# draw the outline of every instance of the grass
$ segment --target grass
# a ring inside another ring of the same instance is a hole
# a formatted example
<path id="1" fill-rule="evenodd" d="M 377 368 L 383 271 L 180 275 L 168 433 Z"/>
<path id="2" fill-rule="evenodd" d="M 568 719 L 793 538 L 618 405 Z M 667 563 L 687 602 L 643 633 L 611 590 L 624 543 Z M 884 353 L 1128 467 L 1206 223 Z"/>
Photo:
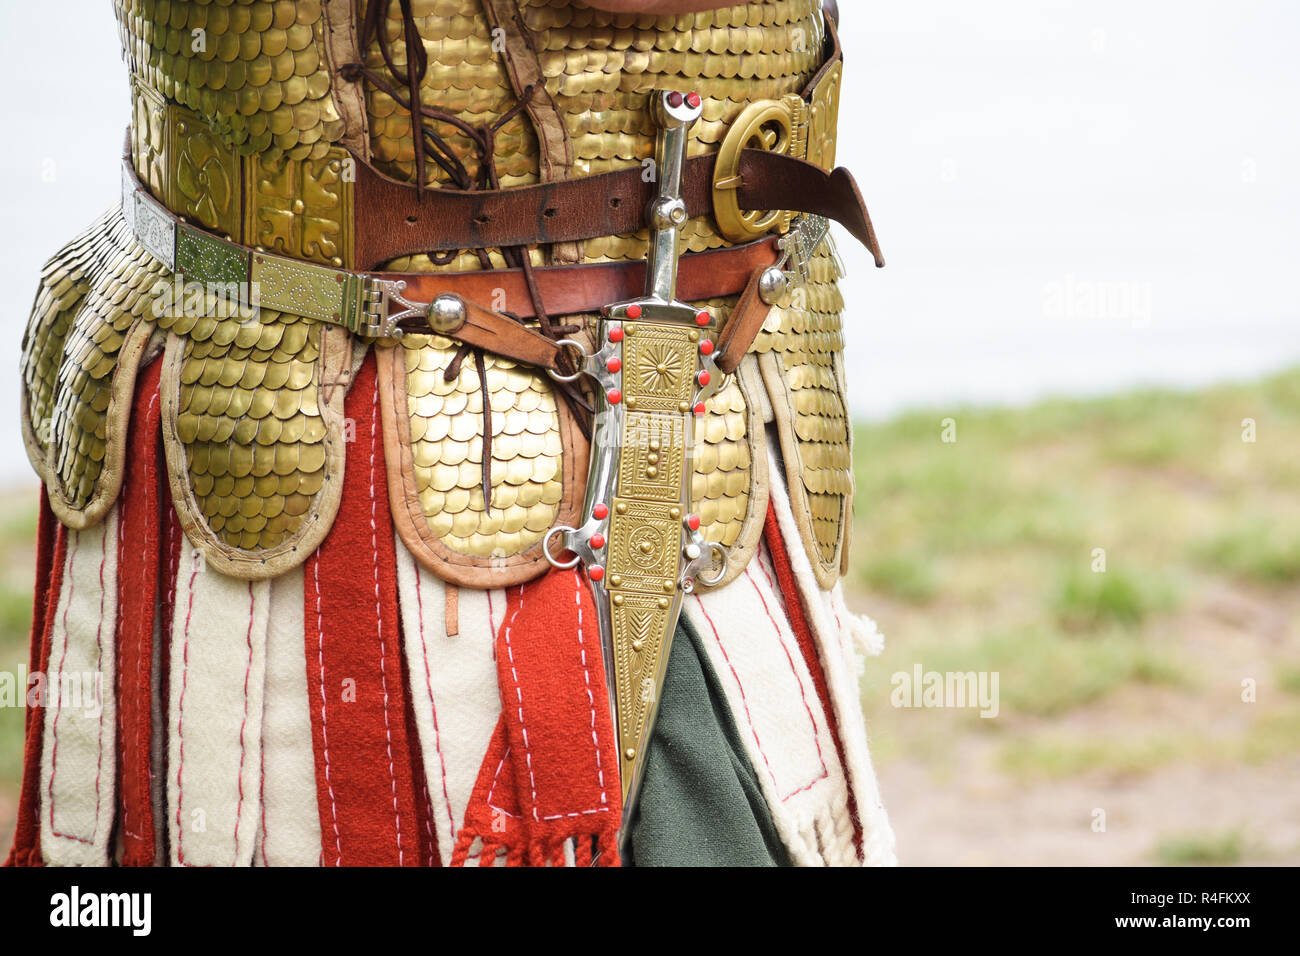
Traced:
<path id="1" fill-rule="evenodd" d="M 36 529 L 35 494 L 21 493 L 0 499 L 0 670 L 16 675 L 28 662 L 28 634 L 31 613 Z M 17 791 L 21 772 L 25 710 L 20 707 L 0 707 L 0 796 L 11 797 Z M 0 846 L 6 846 L 10 833 L 0 833 Z"/>
<path id="2" fill-rule="evenodd" d="M 901 556 L 896 557 L 885 555 L 865 563 L 860 572 L 861 580 L 864 585 L 874 590 L 913 604 L 925 604 L 930 602 L 939 592 L 938 578 L 933 569 L 912 558 Z"/>
<path id="3" fill-rule="evenodd" d="M 1300 368 L 1257 382 L 1194 391 L 1144 390 L 1102 399 L 1045 401 L 1023 409 L 939 408 L 856 429 L 857 499 L 852 570 L 845 584 L 887 635 L 885 655 L 869 663 L 862 685 L 869 723 L 886 759 L 908 754 L 951 754 L 954 719 L 975 732 L 1002 731 L 1010 741 L 998 761 L 1003 771 L 1022 778 L 1057 778 L 1099 769 L 1124 773 L 1179 760 L 1266 759 L 1299 745 L 1289 711 L 1257 721 L 1247 738 L 1191 747 L 1177 734 L 1073 739 L 1063 725 L 1076 714 L 1101 714 L 1126 689 L 1162 688 L 1191 704 L 1219 685 L 1214 668 L 1187 646 L 1188 631 L 1207 626 L 1206 596 L 1227 591 L 1269 605 L 1290 595 L 1300 571 Z M 890 676 L 918 663 L 926 670 L 999 672 L 1000 718 L 896 710 L 889 705 Z M 1293 660 L 1274 670 L 1282 698 L 1300 693 L 1300 665 Z M 956 442 L 941 441 L 945 418 L 956 421 Z"/>
<path id="4" fill-rule="evenodd" d="M 911 672 L 918 662 L 925 671 L 951 672 L 992 671 L 998 674 L 1000 707 L 1014 714 L 1047 717 L 1102 699 L 1130 681 L 1148 685 L 1182 686 L 1187 681 L 1177 662 L 1160 650 L 1151 648 L 1121 632 L 1110 632 L 1084 641 L 1052 629 L 1024 628 L 984 633 L 972 640 L 928 647 L 923 652 L 898 642 L 889 643 L 879 666 L 869 666 L 864 696 L 876 702 L 888 694 L 890 677 L 898 671 Z"/>
<path id="5" fill-rule="evenodd" d="M 1241 862 L 1246 850 L 1244 837 L 1239 829 L 1219 833 L 1189 834 L 1166 837 L 1160 840 L 1155 849 L 1155 857 L 1162 865 L 1231 865 Z"/>
<path id="6" fill-rule="evenodd" d="M 1168 729 L 1153 733 L 1118 736 L 1078 735 L 1053 730 L 1017 735 L 999 749 L 999 763 L 1004 771 L 1023 782 L 1063 779 L 1085 774 L 1121 777 L 1145 774 L 1179 760 L 1218 765 L 1258 764 L 1300 752 L 1300 709 L 1286 709 L 1262 714 L 1237 732 L 1215 735 L 1188 729 Z"/>
<path id="7" fill-rule="evenodd" d="M 1205 565 L 1240 579 L 1266 586 L 1279 586 L 1300 582 L 1300 528 L 1279 526 L 1274 518 L 1255 517 L 1243 526 L 1229 529 L 1207 539 L 1198 545 L 1197 556 Z"/>
<path id="8" fill-rule="evenodd" d="M 1274 672 L 1277 685 L 1282 692 L 1293 695 L 1300 696 L 1300 662 L 1282 662 L 1275 666 Z"/>
<path id="9" fill-rule="evenodd" d="M 1152 572 L 1144 575 L 1121 569 L 1108 569 L 1103 571 L 1085 570 L 1073 567 L 1067 571 L 1055 597 L 1054 610 L 1059 623 L 1069 631 L 1095 631 L 1107 625 L 1137 627 L 1152 610 L 1171 608 L 1178 603 L 1169 590 Z"/>

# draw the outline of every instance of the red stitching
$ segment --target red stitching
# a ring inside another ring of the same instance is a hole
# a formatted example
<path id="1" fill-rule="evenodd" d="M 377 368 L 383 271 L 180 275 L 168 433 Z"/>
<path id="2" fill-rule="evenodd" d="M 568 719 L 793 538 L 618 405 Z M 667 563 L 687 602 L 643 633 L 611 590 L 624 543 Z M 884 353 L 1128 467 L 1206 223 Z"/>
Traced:
<path id="1" fill-rule="evenodd" d="M 261 837 L 260 841 L 263 864 L 269 866 L 270 864 L 267 855 L 266 810 L 265 787 L 265 701 L 264 699 L 263 722 L 263 745 L 259 752 L 259 793 L 261 829 Z"/>
<path id="2" fill-rule="evenodd" d="M 244 714 L 239 734 L 240 746 L 240 759 L 237 777 L 239 795 L 237 804 L 234 834 L 234 858 L 231 866 L 238 865 L 238 837 L 244 799 L 243 772 L 247 749 L 244 740 L 245 729 L 247 725 L 249 708 L 249 685 L 253 656 L 252 633 L 255 615 L 255 595 L 253 581 L 248 581 L 248 588 L 250 600 L 249 613 L 249 620 L 246 636 L 248 656 L 244 681 Z"/>
<path id="3" fill-rule="evenodd" d="M 432 713 L 435 749 L 439 758 L 439 768 L 450 830 L 453 840 L 456 834 L 456 827 L 451 807 L 447 783 L 446 762 L 440 744 L 440 733 L 437 716 L 437 708 L 431 685 L 431 673 L 425 635 L 422 600 L 422 582 L 419 566 L 415 565 L 415 589 L 417 600 L 417 610 L 419 625 L 419 633 L 426 677 L 426 686 Z"/>
<path id="4" fill-rule="evenodd" d="M 391 788 L 395 818 L 398 855 L 398 866 L 403 865 L 404 856 L 393 751 L 389 709 L 389 697 L 386 681 L 386 639 L 384 633 L 379 578 L 379 556 L 376 525 L 377 503 L 375 487 L 377 440 L 377 426 L 379 418 L 379 397 L 378 378 L 376 376 L 373 395 L 371 429 L 370 483 L 372 546 L 375 605 L 377 618 L 377 634 L 379 638 L 381 654 L 380 666 L 381 688 L 383 696 L 385 724 Z"/>
<path id="5" fill-rule="evenodd" d="M 118 525 L 117 563 L 118 604 L 117 608 L 115 692 L 118 703 L 116 714 L 119 741 L 115 741 L 115 746 L 125 738 L 123 722 L 126 717 L 126 701 L 122 688 L 124 642 L 122 638 L 122 607 L 120 583 L 124 574 L 125 556 L 125 536 L 123 532 L 127 510 L 128 495 L 122 493 L 116 505 Z M 128 838 L 141 839 L 140 835 L 131 830 L 129 817 L 130 803 L 126 796 L 126 786 L 123 780 L 120 797 L 123 836 Z M 138 669 L 139 647 L 141 628 L 137 626 L 137 688 L 138 684 Z M 119 747 L 122 760 L 118 763 L 125 763 L 125 747 Z M 145 578 L 141 572 L 140 579 L 142 592 Z M 135 753 L 139 754 L 137 728 L 137 743 Z M 123 769 L 119 765 L 119 779 Z"/>
<path id="6" fill-rule="evenodd" d="M 318 621 L 318 657 L 320 677 L 322 747 L 324 759 L 325 778 L 330 801 L 332 820 L 336 842 L 336 867 L 341 867 L 341 835 L 338 822 L 337 810 L 330 772 L 330 765 L 327 726 L 327 703 L 323 649 L 324 632 L 323 623 L 322 595 L 319 576 L 320 551 L 318 547 L 313 560 L 313 573 L 316 596 L 316 613 Z"/>
<path id="7" fill-rule="evenodd" d="M 821 768 L 821 774 L 805 785 L 782 798 L 783 802 L 798 793 L 810 788 L 820 780 L 826 778 L 829 774 L 822 751 L 819 733 L 815 718 L 807 699 L 806 689 L 797 670 L 781 629 L 771 612 L 761 590 L 753 579 L 748 568 L 743 572 L 754 588 L 775 630 L 784 653 L 800 688 L 801 699 L 810 722 Z"/>
<path id="8" fill-rule="evenodd" d="M 198 571 L 198 564 L 192 560 L 192 570 L 188 587 L 189 591 L 187 609 L 183 633 L 182 685 L 178 703 L 178 719 L 177 736 L 179 744 L 179 757 L 177 771 L 178 796 L 176 813 L 178 834 L 177 843 L 178 862 L 183 866 L 190 865 L 185 862 L 183 845 L 185 829 L 183 823 L 183 776 L 184 752 L 183 712 L 188 680 L 188 653 L 190 626 L 194 602 L 194 587 Z"/>
<path id="9" fill-rule="evenodd" d="M 425 825 L 426 833 L 429 839 L 428 853 L 426 859 L 426 866 L 434 867 L 434 855 L 436 844 L 436 838 L 434 834 L 432 820 L 432 805 L 426 781 L 422 786 L 424 801 L 426 806 Z"/>
<path id="10" fill-rule="evenodd" d="M 740 692 L 743 707 L 751 729 L 751 735 L 772 781 L 776 786 L 777 780 L 769 759 L 758 736 L 743 684 L 728 654 L 717 627 L 709 613 L 700 595 L 696 592 L 695 596 L 699 607 L 714 634 L 716 642 Z M 780 798 L 783 803 L 798 793 L 811 787 L 827 774 L 823 760 L 823 773 L 802 787 Z M 816 735 L 816 729 L 814 724 L 814 735 Z"/>
<path id="11" fill-rule="evenodd" d="M 54 719 L 52 727 L 52 762 L 50 779 L 47 786 L 50 808 L 50 824 L 52 835 L 84 843 L 91 844 L 90 840 L 57 831 L 54 825 L 54 782 L 57 771 L 58 739 L 58 725 L 62 707 L 62 694 L 58 693 L 56 684 L 56 703 Z M 76 577 L 71 571 L 79 544 L 80 532 L 74 530 L 72 547 L 65 560 L 65 578 L 69 581 L 68 599 L 64 606 L 62 625 L 64 647 L 58 669 L 58 675 L 62 675 L 67 653 L 67 616 L 75 591 Z"/>
<path id="12" fill-rule="evenodd" d="M 522 693 L 514 661 L 510 637 L 512 626 L 523 608 L 524 598 L 524 587 L 519 585 L 519 604 L 505 626 L 504 639 L 510 663 L 510 668 L 518 704 L 518 711 L 522 740 L 525 750 L 525 758 L 530 780 L 531 806 L 534 820 L 539 820 L 535 776 L 532 768 L 531 753 L 526 726 L 523 714 Z"/>

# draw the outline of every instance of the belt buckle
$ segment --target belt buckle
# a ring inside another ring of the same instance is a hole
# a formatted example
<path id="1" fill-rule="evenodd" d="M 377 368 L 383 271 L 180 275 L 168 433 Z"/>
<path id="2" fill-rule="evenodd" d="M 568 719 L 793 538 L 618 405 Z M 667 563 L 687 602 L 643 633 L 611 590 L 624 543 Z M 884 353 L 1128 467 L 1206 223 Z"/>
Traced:
<path id="1" fill-rule="evenodd" d="M 357 317 L 357 322 L 348 328 L 356 334 L 375 338 L 400 340 L 404 333 L 398 324 L 404 319 L 427 313 L 428 303 L 414 303 L 402 294 L 406 288 L 406 281 L 369 277 L 364 280 L 363 305 Z"/>
<path id="2" fill-rule="evenodd" d="M 808 147 L 808 106 L 798 94 L 788 94 L 780 99 L 756 101 L 745 108 L 732 123 L 719 148 L 715 162 L 712 190 L 714 218 L 719 230 L 726 239 L 738 243 L 749 242 L 774 230 L 783 232 L 789 227 L 794 214 L 783 210 L 741 210 L 736 194 L 742 183 L 739 168 L 741 153 L 749 147 L 804 158 Z"/>

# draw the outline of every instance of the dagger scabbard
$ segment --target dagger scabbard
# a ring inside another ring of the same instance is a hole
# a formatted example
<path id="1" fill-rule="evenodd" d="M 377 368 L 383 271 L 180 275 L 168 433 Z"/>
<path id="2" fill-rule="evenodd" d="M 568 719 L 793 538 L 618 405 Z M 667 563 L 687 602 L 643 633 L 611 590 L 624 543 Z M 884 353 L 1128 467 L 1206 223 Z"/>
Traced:
<path id="1" fill-rule="evenodd" d="M 658 192 L 646 212 L 651 234 L 645 296 L 602 308 L 595 353 L 585 355 L 581 372 L 597 382 L 598 400 L 582 526 L 553 528 L 546 541 L 547 558 L 559 568 L 583 563 L 595 597 L 617 740 L 625 825 L 634 813 L 674 632 L 684 597 L 699 582 L 719 581 L 726 569 L 726 551 L 702 538 L 699 517 L 689 513 L 694 422 L 726 378 L 713 361 L 712 316 L 676 299 L 679 234 L 688 217 L 680 192 L 689 127 L 702 113 L 699 95 L 666 92 L 655 95 L 654 112 L 659 125 L 655 162 Z M 561 563 L 554 553 L 567 550 L 574 557 Z M 562 536 L 559 548 L 550 543 L 554 535 Z"/>

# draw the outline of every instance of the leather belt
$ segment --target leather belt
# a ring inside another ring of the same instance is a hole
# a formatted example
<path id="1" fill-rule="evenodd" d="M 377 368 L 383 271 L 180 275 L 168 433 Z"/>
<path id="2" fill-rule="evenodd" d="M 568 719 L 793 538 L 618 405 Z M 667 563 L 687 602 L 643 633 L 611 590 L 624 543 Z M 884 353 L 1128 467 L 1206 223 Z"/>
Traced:
<path id="1" fill-rule="evenodd" d="M 369 269 L 397 257 L 431 251 L 504 247 L 572 241 L 635 232 L 643 226 L 645 209 L 654 196 L 656 184 L 644 182 L 641 167 L 524 187 L 487 191 L 425 190 L 421 200 L 413 186 L 385 177 L 366 164 L 358 163 L 356 185 L 356 244 L 359 263 Z M 813 214 L 836 220 L 873 253 L 877 267 L 885 264 L 864 202 L 854 178 L 843 166 L 829 172 L 794 156 L 746 148 L 740 154 L 735 196 L 741 210 L 786 210 Z M 695 156 L 685 162 L 681 196 L 690 217 L 712 214 L 716 155 Z"/>

